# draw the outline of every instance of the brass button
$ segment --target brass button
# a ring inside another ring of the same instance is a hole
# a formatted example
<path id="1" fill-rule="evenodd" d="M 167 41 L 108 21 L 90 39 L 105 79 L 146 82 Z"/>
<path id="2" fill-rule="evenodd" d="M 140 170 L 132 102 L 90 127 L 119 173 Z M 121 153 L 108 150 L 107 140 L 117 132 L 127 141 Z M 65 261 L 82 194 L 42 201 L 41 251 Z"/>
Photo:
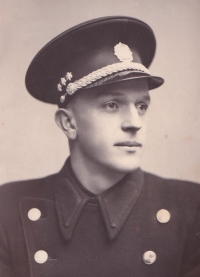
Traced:
<path id="1" fill-rule="evenodd" d="M 42 264 L 46 262 L 48 258 L 48 256 L 47 252 L 43 250 L 40 250 L 36 252 L 34 256 L 34 258 L 37 263 Z"/>
<path id="2" fill-rule="evenodd" d="M 169 211 L 166 210 L 166 209 L 162 209 L 158 211 L 156 216 L 158 221 L 161 223 L 167 223 L 170 219 L 170 215 Z"/>
<path id="3" fill-rule="evenodd" d="M 144 253 L 143 256 L 143 260 L 145 264 L 149 265 L 153 264 L 156 260 L 156 256 L 155 252 L 151 251 L 148 251 Z"/>
<path id="4" fill-rule="evenodd" d="M 28 214 L 28 218 L 32 221 L 37 221 L 41 216 L 41 211 L 40 210 L 36 208 L 33 208 L 29 210 Z"/>

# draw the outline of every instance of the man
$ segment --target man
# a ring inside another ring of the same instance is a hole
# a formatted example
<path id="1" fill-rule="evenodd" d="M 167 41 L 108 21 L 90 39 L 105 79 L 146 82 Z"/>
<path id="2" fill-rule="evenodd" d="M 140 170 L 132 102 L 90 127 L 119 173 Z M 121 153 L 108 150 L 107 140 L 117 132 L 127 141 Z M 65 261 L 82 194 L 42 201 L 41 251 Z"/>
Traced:
<path id="1" fill-rule="evenodd" d="M 200 188 L 197 184 L 172 180 L 166 180 L 144 172 L 139 168 L 140 160 L 145 141 L 147 111 L 150 104 L 149 90 L 156 88 L 163 84 L 163 79 L 150 74 L 148 68 L 155 54 L 155 37 L 150 27 L 141 21 L 127 17 L 106 17 L 83 23 L 61 34 L 44 47 L 33 60 L 26 74 L 26 85 L 29 92 L 36 98 L 45 102 L 57 104 L 59 108 L 55 116 L 56 122 L 68 138 L 70 150 L 70 155 L 61 171 L 57 174 L 40 179 L 13 183 L 1 187 L 0 196 L 0 244 L 0 276 L 64 277 L 79 276 L 158 277 L 200 276 Z"/>

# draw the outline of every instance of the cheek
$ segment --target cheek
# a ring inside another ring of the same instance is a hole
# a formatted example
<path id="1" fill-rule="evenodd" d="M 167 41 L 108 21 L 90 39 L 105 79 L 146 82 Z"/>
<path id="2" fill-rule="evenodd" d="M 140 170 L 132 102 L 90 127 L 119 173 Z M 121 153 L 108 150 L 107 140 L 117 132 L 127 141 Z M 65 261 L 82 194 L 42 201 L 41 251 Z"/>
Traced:
<path id="1" fill-rule="evenodd" d="M 91 147 L 96 145 L 97 147 L 102 148 L 107 146 L 105 145 L 109 145 L 113 144 L 117 131 L 119 131 L 119 126 L 117 126 L 117 120 L 113 118 L 108 118 L 108 117 L 97 114 L 93 113 L 95 114 L 90 114 L 90 118 L 86 118 L 84 115 L 84 118 L 80 118 L 77 125 L 77 131 L 80 145 L 81 144 L 91 144 Z"/>
<path id="2" fill-rule="evenodd" d="M 102 148 L 108 146 L 112 146 L 114 143 L 117 137 L 119 137 L 121 132 L 121 128 L 119 123 L 120 121 L 119 119 L 113 116 L 104 116 L 106 117 L 101 117 L 101 120 L 94 120 L 96 121 L 98 125 L 95 125 L 94 128 L 94 137 L 96 138 L 96 142 L 98 142 L 100 147 Z"/>
<path id="3" fill-rule="evenodd" d="M 80 145 L 89 145 L 94 143 L 100 135 L 101 131 L 101 124 L 100 127 L 98 121 L 97 123 L 94 116 L 90 114 L 88 118 L 88 116 L 86 113 L 82 118 L 78 118 L 77 123 L 77 138 Z"/>

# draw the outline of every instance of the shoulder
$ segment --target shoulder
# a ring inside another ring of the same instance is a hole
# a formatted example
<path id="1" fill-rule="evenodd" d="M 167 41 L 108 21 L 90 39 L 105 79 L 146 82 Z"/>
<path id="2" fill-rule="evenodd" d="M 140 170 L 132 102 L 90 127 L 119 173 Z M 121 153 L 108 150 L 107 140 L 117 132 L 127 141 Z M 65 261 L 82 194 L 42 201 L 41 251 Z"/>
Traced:
<path id="1" fill-rule="evenodd" d="M 42 197 L 52 198 L 53 196 L 54 181 L 56 178 L 57 174 L 53 174 L 55 175 L 50 175 L 42 178 L 19 181 L 18 181 L 7 183 L 0 186 L 0 206 L 8 202 L 12 205 L 12 203 L 17 202 L 22 198 L 25 197 L 36 197 L 44 198 Z"/>
<path id="2" fill-rule="evenodd" d="M 199 190 L 200 188 L 200 184 L 190 181 L 174 179 L 166 178 L 161 177 L 148 172 L 144 172 L 145 182 L 148 183 L 154 184 L 162 186 L 163 185 L 176 188 L 181 186 L 182 188 L 186 189 L 190 188 L 191 189 L 195 189 Z"/>
<path id="3" fill-rule="evenodd" d="M 166 198 L 176 199 L 176 201 L 181 201 L 183 200 L 188 201 L 195 200 L 200 203 L 200 184 L 195 183 L 195 182 L 173 179 L 163 178 L 161 177 L 150 173 L 144 172 L 144 179 L 145 187 L 155 193 L 155 195 L 165 195 Z"/>

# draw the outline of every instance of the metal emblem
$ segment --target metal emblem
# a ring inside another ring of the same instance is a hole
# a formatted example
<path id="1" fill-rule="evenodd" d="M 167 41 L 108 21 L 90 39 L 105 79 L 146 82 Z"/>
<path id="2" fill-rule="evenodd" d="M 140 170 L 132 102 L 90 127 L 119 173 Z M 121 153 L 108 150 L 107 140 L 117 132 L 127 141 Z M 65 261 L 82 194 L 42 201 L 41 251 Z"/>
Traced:
<path id="1" fill-rule="evenodd" d="M 114 47 L 114 53 L 121 62 L 129 62 L 133 61 L 133 55 L 130 49 L 127 45 L 120 42 Z"/>
<path id="2" fill-rule="evenodd" d="M 67 81 L 71 81 L 71 80 L 73 76 L 71 72 L 67 72 L 65 76 L 60 79 L 60 83 L 56 85 L 58 86 L 57 87 L 58 91 L 62 91 L 64 85 L 65 86 L 67 85 Z M 60 97 L 60 102 L 63 103 L 64 103 L 65 99 L 67 93 L 66 93 Z"/>

